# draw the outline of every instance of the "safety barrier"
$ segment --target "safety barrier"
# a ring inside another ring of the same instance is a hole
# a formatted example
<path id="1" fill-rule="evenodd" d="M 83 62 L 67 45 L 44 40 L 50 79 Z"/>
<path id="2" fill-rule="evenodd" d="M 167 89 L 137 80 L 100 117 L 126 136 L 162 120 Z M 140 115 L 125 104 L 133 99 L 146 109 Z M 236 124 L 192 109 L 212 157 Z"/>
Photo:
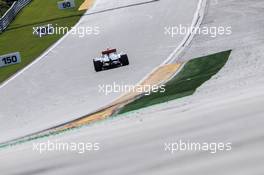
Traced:
<path id="1" fill-rule="evenodd" d="M 3 16 L 3 17 L 0 18 L 0 33 L 4 31 L 16 16 L 22 8 L 23 8 L 31 2 L 33 0 L 18 0 L 16 1 L 15 1 L 9 9 Z"/>

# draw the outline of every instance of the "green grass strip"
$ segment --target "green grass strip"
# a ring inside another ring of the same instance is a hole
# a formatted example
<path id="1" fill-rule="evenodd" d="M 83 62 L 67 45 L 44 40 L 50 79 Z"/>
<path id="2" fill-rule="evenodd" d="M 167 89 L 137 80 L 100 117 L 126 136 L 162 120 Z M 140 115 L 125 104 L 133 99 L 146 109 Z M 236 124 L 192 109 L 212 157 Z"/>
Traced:
<path id="1" fill-rule="evenodd" d="M 57 6 L 57 0 L 33 0 L 29 5 L 24 8 L 10 25 L 0 36 L 0 55 L 15 52 L 20 52 L 22 57 L 22 63 L 6 67 L 0 68 L 0 83 L 7 79 L 12 75 L 26 66 L 39 56 L 48 48 L 63 36 L 63 34 L 59 35 L 52 35 L 40 37 L 33 35 L 33 27 L 42 26 L 48 24 L 53 24 L 53 26 L 67 27 L 71 27 L 75 25 L 79 20 L 85 11 L 78 11 L 78 7 L 81 5 L 84 0 L 75 0 L 76 7 L 71 9 L 59 10 Z"/>
<path id="2" fill-rule="evenodd" d="M 120 114 L 136 110 L 147 107 L 153 105 L 170 101 L 176 99 L 191 95 L 195 92 L 195 90 L 219 71 L 226 63 L 231 53 L 231 50 L 218 53 L 198 58 L 191 60 L 187 63 L 185 65 L 181 71 L 171 80 L 165 84 L 166 91 L 163 93 L 160 92 L 156 93 L 152 93 L 148 96 L 146 95 L 128 104 L 121 109 L 119 113 Z"/>

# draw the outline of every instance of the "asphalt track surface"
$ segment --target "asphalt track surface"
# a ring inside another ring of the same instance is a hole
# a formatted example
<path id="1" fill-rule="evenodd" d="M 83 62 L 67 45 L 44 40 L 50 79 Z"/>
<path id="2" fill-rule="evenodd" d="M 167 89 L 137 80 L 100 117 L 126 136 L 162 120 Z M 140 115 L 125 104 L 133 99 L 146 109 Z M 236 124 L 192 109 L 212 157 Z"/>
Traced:
<path id="1" fill-rule="evenodd" d="M 179 35 L 172 38 L 164 35 L 164 29 L 166 26 L 179 25 L 191 25 L 194 14 L 197 8 L 198 0 L 162 0 L 158 1 L 140 0 L 116 0 L 112 1 L 102 0 L 98 0 L 93 8 L 83 16 L 78 25 L 80 27 L 99 27 L 100 35 L 91 35 L 81 38 L 75 35 L 68 35 L 47 53 L 41 57 L 31 66 L 17 76 L 6 83 L 0 89 L 0 129 L 6 133 L 0 135 L 0 143 L 10 140 L 64 123 L 95 111 L 108 104 L 116 98 L 122 93 L 114 93 L 107 95 L 99 92 L 98 86 L 116 83 L 122 85 L 137 83 L 168 57 L 179 44 L 185 36 Z M 130 66 L 97 73 L 96 74 L 93 67 L 92 58 L 99 56 L 101 51 L 109 47 L 113 47 L 128 54 L 130 61 Z"/>
<path id="2" fill-rule="evenodd" d="M 135 175 L 157 175 L 163 174 L 170 175 L 178 174 L 183 175 L 205 174 L 224 175 L 263 175 L 264 153 L 263 148 L 264 144 L 263 117 L 264 111 L 263 107 L 264 99 L 264 81 L 263 76 L 264 70 L 263 47 L 264 43 L 263 26 L 263 10 L 264 4 L 262 0 L 250 1 L 252 0 L 216 1 L 212 0 L 209 4 L 209 9 L 206 15 L 203 25 L 232 25 L 234 28 L 232 36 L 225 36 L 212 39 L 205 36 L 196 36 L 189 51 L 184 59 L 188 59 L 190 55 L 195 56 L 228 49 L 233 49 L 230 59 L 221 71 L 199 88 L 195 94 L 191 96 L 148 108 L 123 116 L 107 120 L 57 136 L 41 139 L 35 142 L 57 141 L 62 142 L 101 142 L 101 150 L 97 152 L 89 152 L 81 155 L 75 152 L 47 152 L 42 154 L 32 151 L 32 142 L 1 150 L 0 163 L 1 174 L 16 175 L 47 174 L 52 175 L 63 174 L 94 174 L 106 175 L 110 174 L 119 175 Z M 181 139 L 196 142 L 232 142 L 232 151 L 221 151 L 216 154 L 200 151 L 180 151 L 172 154 L 164 150 L 164 142 L 176 142 Z M 229 16 L 223 16 L 226 12 Z M 248 29 L 248 23 L 252 28 Z"/>

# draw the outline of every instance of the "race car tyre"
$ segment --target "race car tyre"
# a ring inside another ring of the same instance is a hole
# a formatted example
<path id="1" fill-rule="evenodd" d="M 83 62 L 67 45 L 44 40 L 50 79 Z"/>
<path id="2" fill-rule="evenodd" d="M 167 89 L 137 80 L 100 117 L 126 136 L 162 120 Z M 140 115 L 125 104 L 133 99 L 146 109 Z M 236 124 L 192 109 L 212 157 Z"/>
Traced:
<path id="1" fill-rule="evenodd" d="M 102 62 L 98 61 L 93 61 L 94 65 L 94 68 L 96 72 L 102 71 L 103 66 Z"/>
<path id="2" fill-rule="evenodd" d="M 121 55 L 120 60 L 121 64 L 124 66 L 129 65 L 129 62 L 128 57 L 125 53 L 125 55 Z"/>

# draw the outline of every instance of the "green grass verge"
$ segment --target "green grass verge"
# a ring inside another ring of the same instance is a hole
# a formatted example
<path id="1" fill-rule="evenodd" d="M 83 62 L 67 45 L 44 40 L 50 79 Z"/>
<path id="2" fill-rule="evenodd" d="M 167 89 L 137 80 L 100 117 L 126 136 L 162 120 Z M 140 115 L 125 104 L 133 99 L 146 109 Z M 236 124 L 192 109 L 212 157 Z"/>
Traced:
<path id="1" fill-rule="evenodd" d="M 120 110 L 119 114 L 125 113 L 131 111 L 146 107 L 153 105 L 170 101 L 179 98 L 191 95 L 195 92 L 195 90 L 219 71 L 226 63 L 230 55 L 231 51 L 223 52 L 199 58 L 194 59 L 188 62 L 178 74 L 171 80 L 165 84 L 165 89 L 166 89 L 165 93 L 153 93 L 148 96 L 144 96 L 136 100 L 125 106 Z"/>
<path id="2" fill-rule="evenodd" d="M 75 25 L 79 20 L 82 15 L 85 11 L 78 11 L 78 8 L 84 0 L 75 0 L 76 6 L 75 8 L 64 10 L 59 10 L 57 7 L 57 0 L 34 0 L 22 10 L 11 24 L 0 36 L 0 55 L 20 51 L 22 58 L 22 63 L 6 67 L 0 68 L 0 83 L 7 79 L 12 75 L 26 66 L 39 56 L 48 48 L 64 35 L 55 35 L 45 36 L 41 38 L 32 34 L 33 32 L 33 27 L 41 26 L 47 24 L 51 24 L 60 26 L 65 27 L 71 27 Z"/>

